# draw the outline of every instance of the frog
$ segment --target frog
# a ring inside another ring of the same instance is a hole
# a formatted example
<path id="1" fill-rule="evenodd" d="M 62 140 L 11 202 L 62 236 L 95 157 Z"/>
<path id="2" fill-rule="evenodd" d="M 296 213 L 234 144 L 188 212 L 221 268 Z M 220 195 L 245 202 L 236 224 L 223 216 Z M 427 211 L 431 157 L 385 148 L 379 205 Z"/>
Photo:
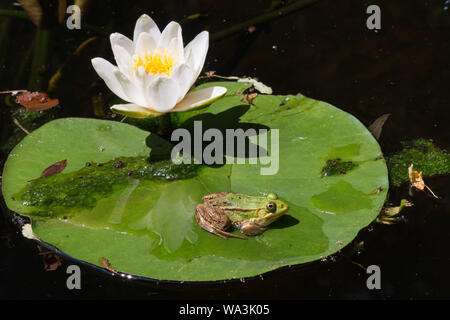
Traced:
<path id="1" fill-rule="evenodd" d="M 290 207 L 287 203 L 279 199 L 276 193 L 270 193 L 260 196 L 253 196 L 241 193 L 225 192 L 212 193 L 202 197 L 203 203 L 197 205 L 195 215 L 198 225 L 203 229 L 224 239 L 232 238 L 247 239 L 247 238 L 226 231 L 233 227 L 237 229 L 243 234 L 249 236 L 261 235 L 267 229 L 266 227 L 288 211 Z"/>

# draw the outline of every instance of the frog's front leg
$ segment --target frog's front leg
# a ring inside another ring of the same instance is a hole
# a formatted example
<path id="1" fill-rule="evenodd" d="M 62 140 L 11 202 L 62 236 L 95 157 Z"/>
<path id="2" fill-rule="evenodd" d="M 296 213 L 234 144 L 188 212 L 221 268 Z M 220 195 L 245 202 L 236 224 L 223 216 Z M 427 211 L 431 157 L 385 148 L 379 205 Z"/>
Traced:
<path id="1" fill-rule="evenodd" d="M 223 210 L 219 208 L 215 207 L 214 208 L 206 204 L 199 204 L 196 208 L 196 218 L 197 222 L 201 228 L 222 238 L 226 239 L 229 237 L 233 237 L 242 239 L 246 239 L 246 238 L 223 231 L 230 227 L 231 224 L 229 219 Z"/>
<path id="2" fill-rule="evenodd" d="M 242 222 L 238 227 L 240 231 L 244 234 L 249 235 L 258 235 L 262 233 L 267 229 L 262 227 L 261 227 L 251 221 L 245 221 L 247 222 Z"/>

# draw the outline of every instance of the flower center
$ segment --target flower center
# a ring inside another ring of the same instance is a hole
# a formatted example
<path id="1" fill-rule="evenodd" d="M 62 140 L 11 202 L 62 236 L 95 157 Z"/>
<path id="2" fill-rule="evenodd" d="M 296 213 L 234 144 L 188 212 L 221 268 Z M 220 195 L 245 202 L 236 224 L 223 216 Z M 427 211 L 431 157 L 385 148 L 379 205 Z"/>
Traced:
<path id="1" fill-rule="evenodd" d="M 165 50 L 164 53 L 154 52 L 155 53 L 148 52 L 142 55 L 135 54 L 132 59 L 133 63 L 133 69 L 136 70 L 142 66 L 145 68 L 146 72 L 154 75 L 164 73 L 169 76 L 170 76 L 175 60 L 173 55 L 167 50 Z"/>

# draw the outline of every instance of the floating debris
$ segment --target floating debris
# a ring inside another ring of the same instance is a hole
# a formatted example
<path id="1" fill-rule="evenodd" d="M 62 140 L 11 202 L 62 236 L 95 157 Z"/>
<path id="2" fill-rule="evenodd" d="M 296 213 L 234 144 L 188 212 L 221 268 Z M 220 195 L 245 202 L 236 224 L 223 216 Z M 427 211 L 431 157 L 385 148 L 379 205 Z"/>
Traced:
<path id="1" fill-rule="evenodd" d="M 433 191 L 426 185 L 423 179 L 423 175 L 422 172 L 420 172 L 413 170 L 413 165 L 412 163 L 408 169 L 408 173 L 411 185 L 410 188 L 414 187 L 415 188 L 422 191 L 426 188 L 427 188 L 434 197 L 439 199 L 439 197 L 435 195 Z"/>
<path id="2" fill-rule="evenodd" d="M 116 273 L 117 273 L 117 270 L 111 267 L 111 265 L 108 259 L 107 259 L 103 257 L 101 259 L 101 263 L 104 268 L 111 272 Z"/>

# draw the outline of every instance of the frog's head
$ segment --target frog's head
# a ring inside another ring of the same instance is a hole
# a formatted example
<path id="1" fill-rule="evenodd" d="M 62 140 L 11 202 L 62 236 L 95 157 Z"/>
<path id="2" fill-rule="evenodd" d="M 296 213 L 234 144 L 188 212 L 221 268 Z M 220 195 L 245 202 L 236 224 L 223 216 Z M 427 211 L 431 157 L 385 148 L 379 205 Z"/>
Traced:
<path id="1" fill-rule="evenodd" d="M 267 226 L 289 210 L 289 205 L 283 201 L 279 199 L 275 193 L 270 193 L 266 196 L 266 200 L 264 206 L 257 210 L 256 215 L 253 219 L 254 223 L 262 227 Z"/>

